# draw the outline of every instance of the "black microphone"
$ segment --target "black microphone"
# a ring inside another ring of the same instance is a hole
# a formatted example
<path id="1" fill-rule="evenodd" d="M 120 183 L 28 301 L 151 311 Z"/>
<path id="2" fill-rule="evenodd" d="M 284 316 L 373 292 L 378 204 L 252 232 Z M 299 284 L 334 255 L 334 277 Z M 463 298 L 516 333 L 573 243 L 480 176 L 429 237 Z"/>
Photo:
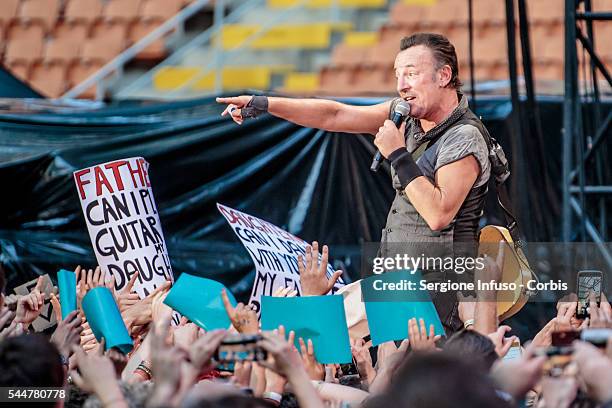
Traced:
<path id="1" fill-rule="evenodd" d="M 391 120 L 395 124 L 397 128 L 400 128 L 401 124 L 404 120 L 410 113 L 410 106 L 408 102 L 401 100 L 396 106 L 393 113 Z M 382 160 L 382 156 L 379 150 L 377 150 L 373 159 L 370 170 L 376 173 L 379 168 L 381 164 Z"/>

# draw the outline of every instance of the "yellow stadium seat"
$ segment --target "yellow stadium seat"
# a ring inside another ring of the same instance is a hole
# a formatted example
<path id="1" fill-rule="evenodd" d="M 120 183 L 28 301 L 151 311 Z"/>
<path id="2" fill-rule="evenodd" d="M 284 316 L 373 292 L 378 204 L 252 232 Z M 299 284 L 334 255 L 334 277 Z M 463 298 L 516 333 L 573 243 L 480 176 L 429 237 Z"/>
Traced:
<path id="1" fill-rule="evenodd" d="M 213 90 L 215 86 L 215 75 L 214 71 L 209 71 L 205 72 L 199 67 L 192 67 L 171 66 L 164 67 L 154 74 L 153 79 L 154 88 L 159 91 L 173 91 L 185 86 L 189 89 L 198 91 L 207 90 Z M 222 71 L 222 86 L 224 90 L 251 88 L 260 89 L 270 89 L 271 77 L 274 73 L 283 75 L 289 73 L 295 69 L 295 66 L 288 64 L 280 64 L 282 65 L 260 66 L 236 66 L 224 67 Z"/>
<path id="2" fill-rule="evenodd" d="M 193 90 L 213 90 L 215 87 L 215 72 L 207 72 L 199 77 L 194 83 L 192 87 Z"/>
<path id="3" fill-rule="evenodd" d="M 349 32 L 345 34 L 343 43 L 348 46 L 355 47 L 366 47 L 375 45 L 379 39 L 379 34 L 376 32 Z"/>
<path id="4" fill-rule="evenodd" d="M 153 84 L 155 88 L 160 91 L 169 91 L 180 87 L 188 82 L 198 74 L 202 70 L 198 67 L 179 67 L 174 66 L 170 67 L 163 67 L 153 75 Z M 213 84 L 214 86 L 214 79 Z"/>
<path id="5" fill-rule="evenodd" d="M 441 0 L 402 0 L 402 3 L 409 5 L 428 6 L 432 6 L 439 2 Z"/>
<path id="6" fill-rule="evenodd" d="M 228 24 L 223 27 L 221 35 L 222 45 L 224 49 L 232 49 L 248 44 L 248 47 L 254 49 L 282 49 L 291 48 L 314 49 L 324 49 L 330 46 L 331 35 L 333 31 L 346 31 L 352 29 L 352 23 L 323 23 L 301 24 L 297 25 L 293 24 L 286 24 L 278 25 L 250 40 L 251 36 L 258 32 L 260 26 L 256 25 L 236 24 Z"/>
<path id="7" fill-rule="evenodd" d="M 271 68 L 266 66 L 254 67 L 225 67 L 222 71 L 222 86 L 224 90 L 252 88 L 259 89 L 268 89 L 270 86 Z M 214 72 L 208 72 L 201 75 L 191 88 L 194 90 L 209 90 L 214 88 L 215 82 L 215 77 Z"/>
<path id="8" fill-rule="evenodd" d="M 339 7 L 354 8 L 381 8 L 387 6 L 387 0 L 336 0 Z M 267 0 L 267 6 L 271 8 L 283 8 L 292 7 L 298 5 L 301 0 Z M 309 8 L 328 8 L 333 6 L 335 0 L 311 0 L 303 4 Z"/>
<path id="9" fill-rule="evenodd" d="M 319 77 L 318 73 L 308 73 L 294 72 L 286 75 L 283 88 L 283 91 L 292 92 L 312 92 L 316 91 L 319 87 Z"/>

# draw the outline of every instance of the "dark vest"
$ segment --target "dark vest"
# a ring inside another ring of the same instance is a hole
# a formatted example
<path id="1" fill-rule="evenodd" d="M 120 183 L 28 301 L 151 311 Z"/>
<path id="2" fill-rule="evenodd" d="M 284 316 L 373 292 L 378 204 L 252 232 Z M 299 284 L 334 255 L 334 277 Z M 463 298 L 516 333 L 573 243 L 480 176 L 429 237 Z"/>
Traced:
<path id="1" fill-rule="evenodd" d="M 429 243 L 447 244 L 448 251 L 458 255 L 452 248 L 467 247 L 471 255 L 475 253 L 479 222 L 483 212 L 488 182 L 477 188 L 471 189 L 453 221 L 443 229 L 438 231 L 431 230 L 425 221 L 416 210 L 399 186 L 399 181 L 392 167 L 391 169 L 394 187 L 396 191 L 396 195 L 387 218 L 387 223 L 381 238 L 381 253 L 385 256 L 391 256 L 398 251 L 393 248 L 398 243 L 408 244 Z M 442 142 L 442 136 L 452 128 L 466 124 L 474 125 L 485 138 L 486 129 L 480 120 L 467 108 L 467 102 L 463 96 L 459 105 L 446 120 L 437 125 L 427 133 L 423 133 L 417 121 L 409 118 L 406 128 L 407 151 L 419 154 L 416 163 L 420 165 L 424 161 L 435 162 L 438 144 Z M 427 142 L 427 147 L 424 151 L 418 147 Z M 415 140 L 415 134 L 419 131 L 420 140 Z M 419 244 L 416 248 L 420 252 L 424 246 Z M 433 174 L 426 175 L 433 183 Z M 405 246 L 400 253 L 406 253 Z M 396 101 L 391 108 L 392 113 Z M 457 246 L 453 243 L 463 243 Z M 465 249 L 458 252 L 464 253 Z"/>

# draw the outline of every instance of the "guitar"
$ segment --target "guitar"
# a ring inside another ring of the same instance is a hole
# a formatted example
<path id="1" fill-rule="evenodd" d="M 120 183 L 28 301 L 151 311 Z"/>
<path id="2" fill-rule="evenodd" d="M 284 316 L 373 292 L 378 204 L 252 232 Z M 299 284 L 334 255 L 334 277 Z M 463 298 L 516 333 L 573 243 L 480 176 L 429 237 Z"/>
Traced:
<path id="1" fill-rule="evenodd" d="M 537 277 L 530 266 L 521 247 L 515 244 L 507 228 L 493 225 L 487 225 L 480 231 L 479 242 L 480 244 L 479 253 L 496 258 L 498 253 L 499 245 L 493 245 L 501 242 L 505 242 L 504 249 L 504 262 L 502 270 L 502 283 L 516 283 L 516 289 L 511 293 L 504 291 L 502 295 L 498 294 L 497 309 L 500 321 L 507 319 L 517 313 L 527 302 L 530 296 L 534 295 L 535 291 L 530 291 L 527 286 L 527 282 L 531 280 L 537 281 Z"/>

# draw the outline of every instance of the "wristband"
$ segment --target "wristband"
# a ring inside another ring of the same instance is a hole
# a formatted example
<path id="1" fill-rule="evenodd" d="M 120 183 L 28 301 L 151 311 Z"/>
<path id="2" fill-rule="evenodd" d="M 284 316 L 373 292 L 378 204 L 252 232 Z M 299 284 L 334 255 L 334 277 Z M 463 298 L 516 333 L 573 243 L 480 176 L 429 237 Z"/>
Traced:
<path id="1" fill-rule="evenodd" d="M 262 114 L 268 112 L 268 100 L 267 96 L 263 96 L 255 95 L 251 99 L 246 106 L 241 109 L 241 114 L 243 118 L 256 118 Z"/>
<path id="2" fill-rule="evenodd" d="M 389 155 L 388 159 L 393 167 L 399 179 L 402 191 L 406 188 L 409 183 L 418 177 L 423 176 L 423 173 L 408 151 L 403 147 L 397 149 Z"/>
<path id="3" fill-rule="evenodd" d="M 262 394 L 262 398 L 274 401 L 280 404 L 280 403 L 282 399 L 282 395 L 278 393 L 269 391 L 267 391 Z"/>
<path id="4" fill-rule="evenodd" d="M 150 380 L 153 376 L 152 370 L 145 364 L 145 361 L 142 361 L 137 367 L 135 371 L 140 371 L 144 373 L 146 377 L 148 377 Z"/>

